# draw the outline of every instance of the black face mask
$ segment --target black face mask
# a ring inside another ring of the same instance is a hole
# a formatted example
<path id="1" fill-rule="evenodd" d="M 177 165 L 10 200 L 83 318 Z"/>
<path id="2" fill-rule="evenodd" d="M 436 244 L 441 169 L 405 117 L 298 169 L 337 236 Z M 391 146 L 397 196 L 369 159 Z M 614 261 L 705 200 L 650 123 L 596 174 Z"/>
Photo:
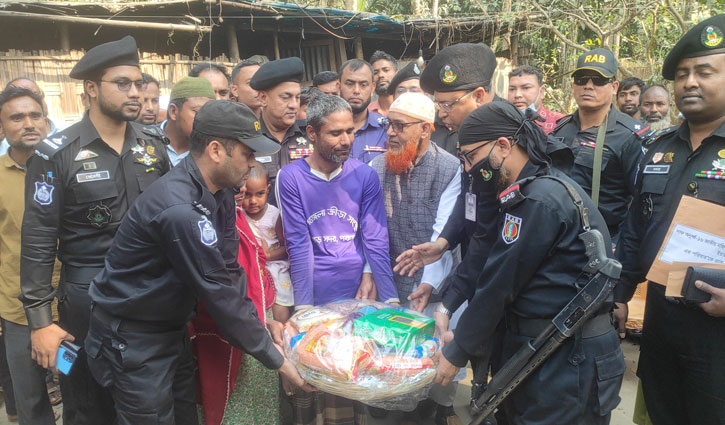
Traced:
<path id="1" fill-rule="evenodd" d="M 479 199 L 488 198 L 495 198 L 497 195 L 497 183 L 500 179 L 500 166 L 498 169 L 494 168 L 490 162 L 490 155 L 493 147 L 487 156 L 473 165 L 469 171 L 470 187 L 472 193 L 476 194 Z"/>

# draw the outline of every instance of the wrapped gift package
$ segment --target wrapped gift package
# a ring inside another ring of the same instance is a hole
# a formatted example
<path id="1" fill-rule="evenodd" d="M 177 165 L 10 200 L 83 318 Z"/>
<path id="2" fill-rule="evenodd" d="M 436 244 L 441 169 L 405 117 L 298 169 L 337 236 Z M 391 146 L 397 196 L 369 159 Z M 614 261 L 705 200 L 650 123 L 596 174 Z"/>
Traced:
<path id="1" fill-rule="evenodd" d="M 295 364 L 302 377 L 312 385 L 323 391 L 389 410 L 413 410 L 418 402 L 426 398 L 435 374 L 434 356 L 439 349 L 438 338 L 434 335 L 435 323 L 433 319 L 404 308 L 367 300 L 343 300 L 298 311 L 290 318 L 285 327 L 285 349 L 287 357 Z"/>

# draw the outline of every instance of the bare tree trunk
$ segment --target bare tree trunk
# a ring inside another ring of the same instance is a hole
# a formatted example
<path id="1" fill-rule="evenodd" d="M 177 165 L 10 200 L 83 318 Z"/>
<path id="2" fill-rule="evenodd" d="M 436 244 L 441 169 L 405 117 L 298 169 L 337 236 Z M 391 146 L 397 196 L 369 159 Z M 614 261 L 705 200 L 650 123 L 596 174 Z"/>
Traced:
<path id="1" fill-rule="evenodd" d="M 433 18 L 438 18 L 439 0 L 432 0 L 432 14 Z"/>

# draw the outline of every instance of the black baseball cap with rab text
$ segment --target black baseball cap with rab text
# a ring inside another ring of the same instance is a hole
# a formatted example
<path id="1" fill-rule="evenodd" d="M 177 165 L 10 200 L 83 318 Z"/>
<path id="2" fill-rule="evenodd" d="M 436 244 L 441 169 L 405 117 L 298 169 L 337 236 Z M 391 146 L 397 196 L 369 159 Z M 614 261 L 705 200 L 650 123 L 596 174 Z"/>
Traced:
<path id="1" fill-rule="evenodd" d="M 606 78 L 616 78 L 618 66 L 618 62 L 614 54 L 610 50 L 603 48 L 596 48 L 580 55 L 577 62 L 577 66 L 573 74 L 575 78 L 579 72 L 585 70 L 591 70 L 596 72 Z"/>
<path id="2" fill-rule="evenodd" d="M 246 145 L 256 153 L 273 154 L 280 150 L 280 145 L 262 134 L 259 120 L 248 106 L 243 104 L 226 100 L 210 100 L 201 107 L 196 114 L 193 124 L 193 130 L 209 136 L 223 137 L 236 140 Z"/>

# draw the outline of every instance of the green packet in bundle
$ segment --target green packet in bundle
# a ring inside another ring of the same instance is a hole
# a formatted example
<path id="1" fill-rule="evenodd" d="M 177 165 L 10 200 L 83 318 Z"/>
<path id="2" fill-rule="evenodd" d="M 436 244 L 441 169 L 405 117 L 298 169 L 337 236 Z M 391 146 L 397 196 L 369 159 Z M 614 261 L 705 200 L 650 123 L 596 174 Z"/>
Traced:
<path id="1" fill-rule="evenodd" d="M 399 352 L 408 352 L 433 336 L 435 328 L 435 323 L 434 319 L 387 308 L 379 310 L 356 319 L 354 323 L 354 336 L 371 339 L 380 345 L 392 348 Z"/>

